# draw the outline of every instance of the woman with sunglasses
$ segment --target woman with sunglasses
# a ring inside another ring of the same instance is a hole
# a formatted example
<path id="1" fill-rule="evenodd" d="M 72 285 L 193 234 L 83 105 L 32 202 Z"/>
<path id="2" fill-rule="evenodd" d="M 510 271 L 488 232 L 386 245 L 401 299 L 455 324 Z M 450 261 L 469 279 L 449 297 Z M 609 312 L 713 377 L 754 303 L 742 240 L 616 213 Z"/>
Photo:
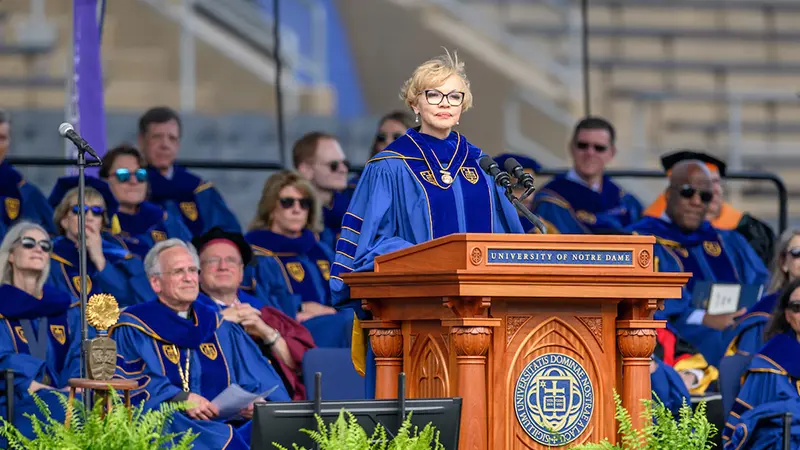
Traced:
<path id="1" fill-rule="evenodd" d="M 142 260 L 127 250 L 123 243 L 105 231 L 109 226 L 109 217 L 115 214 L 116 200 L 102 181 L 88 176 L 85 194 L 85 228 L 87 252 L 87 290 L 89 296 L 99 293 L 105 293 L 113 295 L 122 307 L 150 300 L 155 296 L 144 270 Z M 53 241 L 53 251 L 51 255 L 52 268 L 48 282 L 58 288 L 72 294 L 76 299 L 80 299 L 79 244 L 79 220 L 78 189 L 73 186 L 77 177 L 62 177 L 57 183 L 50 197 L 50 202 L 56 204 L 54 218 L 59 234 Z"/>
<path id="2" fill-rule="evenodd" d="M 266 181 L 256 215 L 245 238 L 253 247 L 258 260 L 254 278 L 255 290 L 260 298 L 270 298 L 275 293 L 263 291 L 264 285 L 269 290 L 276 274 L 284 280 L 285 288 L 294 295 L 283 297 L 282 311 L 303 324 L 311 333 L 315 343 L 320 347 L 349 347 L 354 315 L 352 311 L 338 312 L 331 304 L 329 281 L 332 256 L 332 250 L 319 240 L 318 232 L 321 228 L 319 207 L 310 184 L 296 172 L 283 171 L 273 175 Z M 275 261 L 279 265 L 276 273 Z"/>
<path id="3" fill-rule="evenodd" d="M 53 419 L 63 420 L 64 412 L 54 390 L 65 390 L 68 378 L 79 376 L 80 368 L 79 357 L 80 333 L 78 308 L 69 308 L 73 300 L 68 294 L 45 284 L 50 270 L 50 254 L 53 244 L 44 228 L 40 225 L 28 222 L 20 222 L 11 228 L 0 245 L 0 320 L 4 323 L 0 327 L 0 369 L 13 370 L 15 377 L 15 403 L 14 424 L 28 439 L 33 437 L 29 418 L 22 414 L 40 414 L 30 394 L 35 392 L 49 406 Z M 0 412 L 5 420 L 7 398 L 4 394 L 0 399 Z"/>
<path id="4" fill-rule="evenodd" d="M 730 412 L 722 437 L 726 449 L 771 449 L 784 448 L 782 444 L 784 439 L 783 414 L 792 413 L 792 419 L 789 437 L 792 449 L 800 448 L 800 390 L 798 386 L 800 378 L 800 364 L 797 359 L 800 354 L 800 280 L 794 280 L 784 287 L 779 295 L 767 329 L 766 344 L 759 349 L 743 377 L 744 384 Z"/>
<path id="5" fill-rule="evenodd" d="M 129 250 L 143 258 L 155 243 L 170 238 L 178 238 L 188 242 L 192 237 L 190 232 L 180 217 L 169 214 L 160 206 L 146 200 L 148 192 L 148 174 L 143 156 L 136 148 L 124 145 L 113 149 L 104 155 L 103 164 L 99 172 L 100 177 L 105 180 L 119 205 L 116 215 L 120 227 L 119 233 Z"/>
<path id="6" fill-rule="evenodd" d="M 769 286 L 766 290 L 767 294 L 748 310 L 746 314 L 739 319 L 735 326 L 726 331 L 727 339 L 730 343 L 727 354 L 740 354 L 751 355 L 756 353 L 764 343 L 764 331 L 776 304 L 780 291 L 790 283 L 800 278 L 800 229 L 787 229 L 780 237 L 771 266 L 771 275 Z"/>

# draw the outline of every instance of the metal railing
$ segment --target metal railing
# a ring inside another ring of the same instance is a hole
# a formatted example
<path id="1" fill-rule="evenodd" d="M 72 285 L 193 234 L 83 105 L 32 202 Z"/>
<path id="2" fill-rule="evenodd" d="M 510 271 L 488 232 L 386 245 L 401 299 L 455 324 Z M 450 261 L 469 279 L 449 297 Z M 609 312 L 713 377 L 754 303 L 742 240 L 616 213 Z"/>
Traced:
<path id="1" fill-rule="evenodd" d="M 726 172 L 726 178 L 731 180 L 768 181 L 775 185 L 778 195 L 778 221 L 779 233 L 783 232 L 788 226 L 788 192 L 783 181 L 778 175 L 769 173 L 740 171 L 734 172 Z M 243 161 L 193 160 L 179 160 L 176 164 L 192 169 L 240 170 L 255 171 L 275 171 L 282 170 L 286 167 L 277 162 Z M 18 166 L 38 166 L 49 167 L 72 166 L 76 164 L 76 160 L 59 158 L 25 157 L 14 157 L 10 156 L 5 159 L 11 164 Z M 610 170 L 605 173 L 614 178 L 632 178 L 665 179 L 665 172 L 652 170 Z M 566 173 L 570 169 L 558 168 L 544 168 L 536 173 L 543 176 L 552 176 Z M 363 167 L 353 167 L 351 172 L 358 173 L 363 172 Z"/>

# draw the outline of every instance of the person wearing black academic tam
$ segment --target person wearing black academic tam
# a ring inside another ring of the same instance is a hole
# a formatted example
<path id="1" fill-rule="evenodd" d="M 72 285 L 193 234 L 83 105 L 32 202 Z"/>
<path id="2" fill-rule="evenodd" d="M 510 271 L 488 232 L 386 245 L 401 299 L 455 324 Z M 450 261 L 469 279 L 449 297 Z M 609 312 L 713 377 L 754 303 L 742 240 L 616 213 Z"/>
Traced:
<path id="1" fill-rule="evenodd" d="M 724 200 L 724 193 L 722 180 L 726 175 L 726 163 L 706 153 L 689 150 L 681 150 L 662 156 L 661 162 L 668 177 L 672 168 L 680 161 L 695 160 L 703 162 L 710 170 L 712 181 L 712 191 L 714 195 L 710 203 L 707 218 L 715 228 L 725 230 L 735 230 L 744 237 L 767 266 L 773 257 L 775 241 L 776 237 L 772 229 L 766 224 L 747 213 L 743 213 Z M 645 210 L 644 216 L 657 217 L 663 213 L 665 204 L 663 193 Z"/>

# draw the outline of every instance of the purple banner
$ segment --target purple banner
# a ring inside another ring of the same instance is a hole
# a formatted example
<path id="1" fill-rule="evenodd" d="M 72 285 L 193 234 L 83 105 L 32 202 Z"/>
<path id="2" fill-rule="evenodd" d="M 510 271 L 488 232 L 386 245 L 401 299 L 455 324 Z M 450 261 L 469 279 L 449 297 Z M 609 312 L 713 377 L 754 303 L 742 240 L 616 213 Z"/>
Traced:
<path id="1" fill-rule="evenodd" d="M 73 109 L 75 114 L 72 123 L 75 128 L 102 158 L 106 150 L 106 134 L 103 81 L 101 60 L 100 33 L 98 22 L 97 0 L 73 0 L 73 7 Z M 90 173 L 96 176 L 96 169 Z M 73 154 L 77 151 L 73 147 Z"/>

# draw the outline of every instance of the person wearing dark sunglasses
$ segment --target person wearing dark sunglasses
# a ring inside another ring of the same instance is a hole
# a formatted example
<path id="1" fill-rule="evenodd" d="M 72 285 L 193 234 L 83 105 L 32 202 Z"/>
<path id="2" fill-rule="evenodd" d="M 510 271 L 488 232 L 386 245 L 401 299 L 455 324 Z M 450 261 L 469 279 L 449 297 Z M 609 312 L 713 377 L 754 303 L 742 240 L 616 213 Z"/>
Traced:
<path id="1" fill-rule="evenodd" d="M 587 117 L 576 123 L 568 149 L 574 165 L 566 174 L 556 176 L 536 193 L 533 200 L 532 211 L 545 221 L 549 233 L 576 234 L 616 234 L 639 219 L 643 208 L 638 199 L 630 193 L 624 191 L 605 174 L 605 169 L 616 154 L 616 131 L 611 123 L 601 117 Z"/>
<path id="2" fill-rule="evenodd" d="M 322 132 L 310 132 L 303 136 L 294 144 L 292 152 L 294 165 L 298 172 L 310 182 L 314 189 L 316 199 L 322 207 L 322 217 L 324 228 L 321 239 L 332 248 L 339 233 L 343 216 L 349 203 L 349 194 L 345 193 L 350 166 L 338 141 L 333 135 Z"/>
<path id="3" fill-rule="evenodd" d="M 726 448 L 767 449 L 798 448 L 800 444 L 800 433 L 797 428 L 797 416 L 800 412 L 800 392 L 797 387 L 800 374 L 797 359 L 800 352 L 800 280 L 793 280 L 780 293 L 766 332 L 766 343 L 756 351 L 740 378 L 743 382 L 737 397 L 734 401 L 722 434 Z M 791 427 L 784 432 L 783 413 L 791 414 Z"/>
<path id="4" fill-rule="evenodd" d="M 705 218 L 713 195 L 710 170 L 703 162 L 689 159 L 676 164 L 670 173 L 669 184 L 665 192 L 666 204 L 665 213 L 660 217 L 644 217 L 628 229 L 634 233 L 655 236 L 659 242 L 654 248 L 655 269 L 661 272 L 691 272 L 692 276 L 683 292 L 683 298 L 665 300 L 664 309 L 656 312 L 655 317 L 660 320 L 668 320 L 672 332 L 702 354 L 707 364 L 717 367 L 727 347 L 723 330 L 734 324 L 735 319 L 743 314 L 748 306 L 758 301 L 758 293 L 767 281 L 768 275 L 766 267 L 741 235 L 733 231 L 715 229 Z M 736 300 L 737 311 L 723 314 L 707 313 L 702 301 L 710 296 L 714 285 L 720 283 L 740 285 L 740 295 Z"/>
<path id="5" fill-rule="evenodd" d="M 707 218 L 715 228 L 726 230 L 734 230 L 743 235 L 763 261 L 766 266 L 773 260 L 776 236 L 772 228 L 762 221 L 748 213 L 740 211 L 724 199 L 725 180 L 727 167 L 723 161 L 707 153 L 693 150 L 680 150 L 666 154 L 661 157 L 661 163 L 663 168 L 668 175 L 674 165 L 681 161 L 690 160 L 698 160 L 703 162 L 711 171 L 713 197 L 708 209 Z M 658 217 L 663 213 L 666 203 L 663 194 L 644 210 L 644 215 Z"/>
<path id="6" fill-rule="evenodd" d="M 0 246 L 0 322 L 0 349 L 4 367 L 14 370 L 14 382 L 17 387 L 14 403 L 14 418 L 6 417 L 7 396 L 0 397 L 0 412 L 4 420 L 13 421 L 17 429 L 28 438 L 34 438 L 31 421 L 26 415 L 31 414 L 41 420 L 45 420 L 42 413 L 33 400 L 31 393 L 35 393 L 48 407 L 51 417 L 57 420 L 63 420 L 65 412 L 60 400 L 54 392 L 67 390 L 67 379 L 80 376 L 80 365 L 69 359 L 68 354 L 76 355 L 80 345 L 79 308 L 69 308 L 73 301 L 70 295 L 46 283 L 50 269 L 50 254 L 52 243 L 45 229 L 40 225 L 22 220 L 9 229 Z"/>
<path id="7" fill-rule="evenodd" d="M 311 333 L 316 344 L 321 347 L 336 347 L 349 348 L 351 339 L 354 315 L 350 309 L 340 313 L 331 305 L 329 283 L 333 252 L 326 244 L 320 241 L 318 234 L 322 228 L 319 217 L 318 204 L 313 194 L 313 188 L 299 173 L 290 171 L 282 171 L 273 175 L 266 181 L 256 215 L 251 224 L 245 238 L 257 251 L 257 265 L 254 278 L 255 289 L 261 298 L 269 298 L 275 295 L 271 288 L 274 272 L 273 265 L 276 260 L 280 263 L 287 289 L 296 294 L 292 300 L 283 306 L 283 312 L 303 324 Z"/>
<path id="8" fill-rule="evenodd" d="M 88 176 L 85 194 L 85 231 L 87 254 L 87 292 L 89 296 L 101 293 L 114 295 L 121 307 L 150 300 L 154 295 L 140 258 L 130 252 L 123 241 L 106 230 L 110 228 L 111 217 L 115 216 L 117 204 L 107 185 L 101 180 Z M 81 281 L 79 270 L 79 218 L 80 210 L 78 199 L 77 177 L 63 177 L 58 180 L 49 199 L 55 205 L 54 220 L 58 228 L 58 236 L 54 238 L 49 282 L 63 291 L 71 293 L 76 299 L 80 299 Z"/>
<path id="9" fill-rule="evenodd" d="M 10 147 L 12 135 L 11 118 L 9 113 L 0 108 L 0 231 L 8 228 L 19 220 L 26 220 L 40 224 L 51 234 L 55 234 L 56 228 L 52 221 L 52 209 L 48 204 L 46 198 L 40 189 L 29 181 L 6 160 L 6 156 Z"/>
<path id="10" fill-rule="evenodd" d="M 770 267 L 772 268 L 769 285 L 764 296 L 754 305 L 748 309 L 746 314 L 739 319 L 734 327 L 726 331 L 727 340 L 731 342 L 728 352 L 751 355 L 755 354 L 764 344 L 764 332 L 769 320 L 769 316 L 774 310 L 780 294 L 789 284 L 800 278 L 800 228 L 790 228 L 783 232 L 775 247 L 775 252 Z"/>
<path id="11" fill-rule="evenodd" d="M 104 155 L 99 174 L 107 183 L 119 206 L 116 216 L 119 224 L 119 234 L 129 249 L 135 254 L 143 258 L 155 243 L 170 238 L 178 238 L 182 240 L 190 240 L 192 235 L 180 216 L 169 213 L 160 206 L 146 200 L 148 191 L 148 174 L 143 156 L 136 148 L 123 145 L 111 150 Z"/>
<path id="12" fill-rule="evenodd" d="M 142 152 L 147 162 L 148 181 L 150 189 L 149 200 L 161 206 L 173 216 L 181 218 L 194 237 L 200 235 L 217 226 L 232 232 L 241 232 L 241 227 L 236 217 L 228 207 L 214 184 L 201 178 L 175 163 L 180 150 L 182 126 L 180 116 L 173 110 L 167 107 L 154 107 L 145 112 L 139 119 L 137 146 Z"/>

